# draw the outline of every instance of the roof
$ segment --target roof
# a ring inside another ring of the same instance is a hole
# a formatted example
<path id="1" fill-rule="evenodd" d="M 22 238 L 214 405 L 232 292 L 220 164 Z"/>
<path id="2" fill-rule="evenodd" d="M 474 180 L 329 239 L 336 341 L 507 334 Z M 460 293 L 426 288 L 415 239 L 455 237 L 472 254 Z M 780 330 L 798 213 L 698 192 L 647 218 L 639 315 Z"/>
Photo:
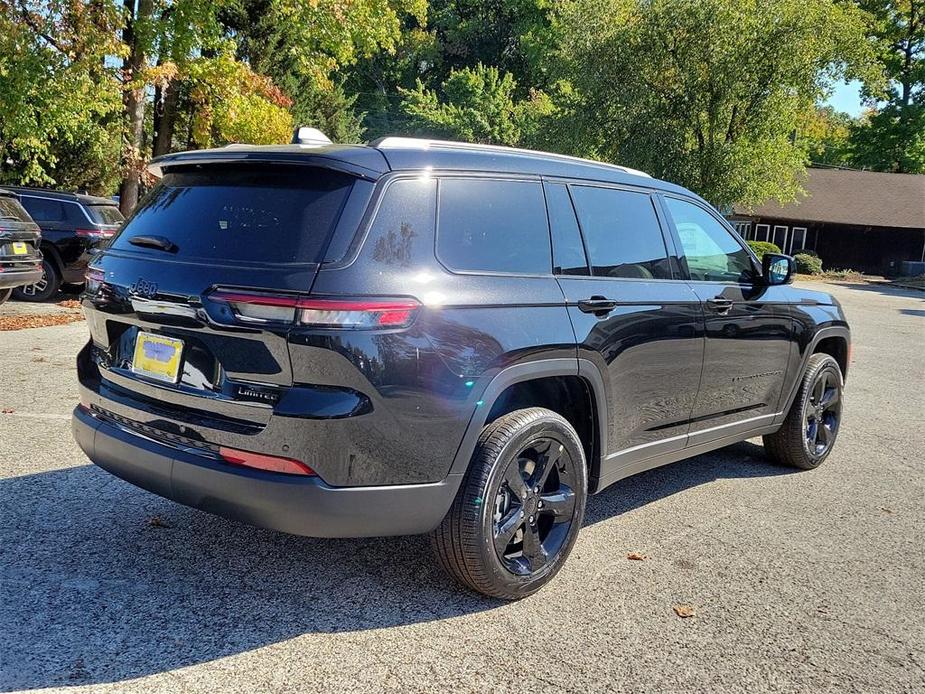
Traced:
<path id="1" fill-rule="evenodd" d="M 925 175 L 887 173 L 833 169 L 809 168 L 803 185 L 807 194 L 794 202 L 782 206 L 775 200 L 749 210 L 736 208 L 735 212 L 752 216 L 806 222 L 819 222 L 863 226 L 925 229 Z"/>
<path id="2" fill-rule="evenodd" d="M 109 205 L 114 206 L 118 204 L 112 199 L 73 192 L 59 191 L 42 188 L 22 186 L 12 186 L 4 185 L 3 189 L 14 193 L 18 195 L 27 194 L 65 201 L 75 201 L 90 205 Z"/>
<path id="3" fill-rule="evenodd" d="M 630 185 L 644 185 L 648 187 L 692 194 L 679 186 L 652 178 L 642 172 L 625 167 L 546 152 L 458 142 L 399 137 L 386 137 L 365 145 L 233 145 L 223 148 L 176 153 L 156 158 L 148 167 L 156 175 L 161 175 L 170 168 L 197 163 L 261 162 L 315 164 L 342 170 L 374 181 L 390 171 L 473 171 L 583 179 Z"/>

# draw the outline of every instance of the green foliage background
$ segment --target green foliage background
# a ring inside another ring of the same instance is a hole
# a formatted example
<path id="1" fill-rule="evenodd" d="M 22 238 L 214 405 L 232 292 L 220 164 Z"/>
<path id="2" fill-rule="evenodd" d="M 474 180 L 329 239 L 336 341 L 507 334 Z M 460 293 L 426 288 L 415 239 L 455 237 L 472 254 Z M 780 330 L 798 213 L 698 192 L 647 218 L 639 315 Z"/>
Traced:
<path id="1" fill-rule="evenodd" d="M 315 125 L 339 142 L 354 142 L 390 134 L 428 136 L 544 149 L 617 162 L 684 184 L 723 208 L 797 197 L 801 172 L 808 163 L 925 173 L 925 4 L 917 0 L 217 0 L 0 0 L 0 183 L 31 183 L 110 194 L 120 188 L 127 195 L 144 183 L 144 163 L 166 151 L 241 143 L 286 142 L 295 123 Z M 860 79 L 868 110 L 856 120 L 822 105 L 834 82 Z"/>

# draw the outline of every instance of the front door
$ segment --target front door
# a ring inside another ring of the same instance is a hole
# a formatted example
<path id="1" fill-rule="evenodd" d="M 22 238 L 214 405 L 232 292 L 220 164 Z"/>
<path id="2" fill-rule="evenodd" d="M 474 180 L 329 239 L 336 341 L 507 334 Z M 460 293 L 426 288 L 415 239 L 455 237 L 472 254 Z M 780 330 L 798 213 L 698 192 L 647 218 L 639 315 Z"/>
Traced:
<path id="1" fill-rule="evenodd" d="M 760 280 L 760 272 L 750 253 L 716 215 L 696 201 L 665 195 L 662 199 L 672 223 L 683 271 L 687 273 L 691 287 L 702 303 L 705 318 L 706 340 L 703 371 L 698 396 L 692 413 L 689 446 L 734 435 L 770 423 L 776 415 L 792 347 L 793 325 L 784 287 L 766 287 Z"/>
<path id="2" fill-rule="evenodd" d="M 704 344 L 700 301 L 687 282 L 679 277 L 677 259 L 667 251 L 656 202 L 648 191 L 604 186 L 547 184 L 547 202 L 553 234 L 554 266 L 577 338 L 579 358 L 592 363 L 603 379 L 610 426 L 605 434 L 601 479 L 602 486 L 645 466 L 643 460 L 683 449 L 700 379 Z"/>

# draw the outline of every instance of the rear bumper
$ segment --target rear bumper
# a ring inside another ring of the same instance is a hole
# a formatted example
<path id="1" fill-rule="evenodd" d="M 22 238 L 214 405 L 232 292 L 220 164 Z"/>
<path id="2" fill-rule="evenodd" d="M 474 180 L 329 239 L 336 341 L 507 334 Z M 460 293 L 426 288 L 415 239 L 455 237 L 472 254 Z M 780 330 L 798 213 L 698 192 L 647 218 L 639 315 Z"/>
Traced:
<path id="1" fill-rule="evenodd" d="M 36 270 L 7 270 L 0 273 L 0 289 L 7 289 L 32 284 L 42 279 L 43 272 L 40 268 Z"/>
<path id="2" fill-rule="evenodd" d="M 299 477 L 235 467 L 190 449 L 176 448 L 151 440 L 96 416 L 78 407 L 72 417 L 72 434 L 87 456 L 98 466 L 135 485 L 183 504 L 256 526 L 315 537 L 359 537 L 416 534 L 430 531 L 438 525 L 451 505 L 462 476 L 452 475 L 437 483 L 369 487 L 331 487 L 316 477 Z"/>

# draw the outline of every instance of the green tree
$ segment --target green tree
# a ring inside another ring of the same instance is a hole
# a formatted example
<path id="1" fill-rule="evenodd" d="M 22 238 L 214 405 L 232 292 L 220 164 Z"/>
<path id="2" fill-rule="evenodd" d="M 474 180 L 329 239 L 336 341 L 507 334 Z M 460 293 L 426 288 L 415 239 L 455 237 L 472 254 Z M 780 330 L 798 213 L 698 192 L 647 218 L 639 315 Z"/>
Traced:
<path id="1" fill-rule="evenodd" d="M 878 106 L 868 119 L 853 130 L 851 141 L 855 163 L 866 168 L 887 171 L 925 173 L 925 0 L 860 0 L 859 5 L 871 14 L 872 20 L 872 38 L 888 80 L 886 92 L 882 95 L 879 83 L 867 86 L 867 97 Z"/>
<path id="2" fill-rule="evenodd" d="M 833 0 L 703 0 L 699 2 L 668 0 L 567 0 L 556 18 L 562 42 L 562 73 L 577 89 L 576 101 L 563 115 L 571 129 L 584 135 L 576 144 L 581 153 L 593 154 L 645 170 L 694 189 L 719 206 L 760 203 L 772 197 L 786 201 L 798 192 L 797 176 L 806 162 L 806 150 L 792 139 L 800 117 L 824 96 L 826 85 L 846 74 L 858 75 L 872 69 L 869 46 L 865 41 L 865 16 L 854 6 Z"/>
<path id="3" fill-rule="evenodd" d="M 825 106 L 802 113 L 798 119 L 795 144 L 805 149 L 810 163 L 834 166 L 850 166 L 852 162 L 850 139 L 853 128 L 857 126 L 858 121 L 845 113 L 836 111 L 832 106 Z"/>
<path id="4" fill-rule="evenodd" d="M 539 119 L 551 109 L 548 101 L 542 93 L 537 92 L 521 100 L 515 100 L 516 82 L 510 73 L 501 74 L 498 68 L 479 64 L 474 67 L 452 71 L 442 86 L 443 100 L 435 91 L 426 89 L 420 81 L 414 90 L 403 90 L 403 108 L 411 120 L 405 129 L 415 133 L 489 144 L 517 145 L 529 139 Z"/>
<path id="5" fill-rule="evenodd" d="M 107 67 L 106 56 L 118 56 L 123 49 L 115 34 L 121 18 L 115 7 L 104 2 L 74 3 L 63 0 L 51 0 L 40 5 L 24 2 L 0 1 L 0 182 L 57 185 L 109 194 L 119 174 L 117 166 L 120 128 L 120 93 L 111 67 Z"/>

